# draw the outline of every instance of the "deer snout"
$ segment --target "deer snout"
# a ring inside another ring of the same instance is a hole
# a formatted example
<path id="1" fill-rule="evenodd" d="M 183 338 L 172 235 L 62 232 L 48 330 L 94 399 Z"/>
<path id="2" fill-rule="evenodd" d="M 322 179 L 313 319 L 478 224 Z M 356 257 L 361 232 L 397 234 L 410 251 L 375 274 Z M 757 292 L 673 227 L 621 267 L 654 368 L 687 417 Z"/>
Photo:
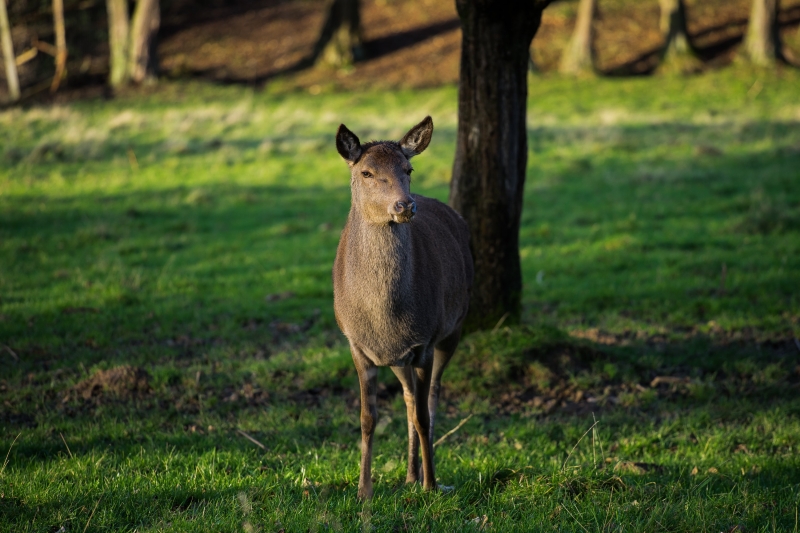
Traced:
<path id="1" fill-rule="evenodd" d="M 393 205 L 394 213 L 391 214 L 395 222 L 401 223 L 410 221 L 416 213 L 417 207 L 413 199 L 409 198 L 404 201 L 398 201 Z"/>

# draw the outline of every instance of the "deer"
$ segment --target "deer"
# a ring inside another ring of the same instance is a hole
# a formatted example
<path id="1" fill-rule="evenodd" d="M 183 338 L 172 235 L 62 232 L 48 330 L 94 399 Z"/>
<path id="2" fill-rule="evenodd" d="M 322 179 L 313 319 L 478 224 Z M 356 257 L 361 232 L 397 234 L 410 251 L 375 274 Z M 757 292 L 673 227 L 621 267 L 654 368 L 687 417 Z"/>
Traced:
<path id="1" fill-rule="evenodd" d="M 363 500 L 373 497 L 371 470 L 373 438 L 377 420 L 377 367 L 390 367 L 402 386 L 408 421 L 408 459 L 406 483 L 422 483 L 424 490 L 435 490 L 437 486 L 434 468 L 433 440 L 435 414 L 441 388 L 441 378 L 460 341 L 463 323 L 468 311 L 473 274 L 468 225 L 458 213 L 442 202 L 410 192 L 412 167 L 410 160 L 428 147 L 433 133 L 433 120 L 428 116 L 407 132 L 400 141 L 371 141 L 362 145 L 357 136 L 341 123 L 336 134 L 336 149 L 350 168 L 351 208 L 340 238 L 333 267 L 334 312 L 339 327 L 348 340 L 359 383 L 360 395 L 361 454 L 358 497 Z M 420 451 L 422 472 L 418 469 Z"/>

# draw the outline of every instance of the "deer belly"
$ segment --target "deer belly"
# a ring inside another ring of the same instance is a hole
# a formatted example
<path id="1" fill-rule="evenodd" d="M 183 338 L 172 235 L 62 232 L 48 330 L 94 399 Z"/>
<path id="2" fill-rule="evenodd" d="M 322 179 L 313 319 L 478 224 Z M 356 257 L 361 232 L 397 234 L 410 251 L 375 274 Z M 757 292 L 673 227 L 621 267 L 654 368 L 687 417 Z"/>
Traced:
<path id="1" fill-rule="evenodd" d="M 369 359 L 377 366 L 393 366 L 397 367 L 414 366 L 421 366 L 425 362 L 421 356 L 421 351 L 418 346 L 408 350 L 401 354 L 388 352 L 384 350 L 377 351 L 366 347 L 361 348 Z"/>
<path id="2" fill-rule="evenodd" d="M 425 358 L 429 350 L 425 349 L 431 342 L 414 333 L 399 331 L 390 327 L 384 328 L 363 328 L 358 328 L 358 333 L 351 331 L 345 331 L 345 334 L 352 343 L 359 347 L 376 366 L 422 366 L 426 363 Z"/>

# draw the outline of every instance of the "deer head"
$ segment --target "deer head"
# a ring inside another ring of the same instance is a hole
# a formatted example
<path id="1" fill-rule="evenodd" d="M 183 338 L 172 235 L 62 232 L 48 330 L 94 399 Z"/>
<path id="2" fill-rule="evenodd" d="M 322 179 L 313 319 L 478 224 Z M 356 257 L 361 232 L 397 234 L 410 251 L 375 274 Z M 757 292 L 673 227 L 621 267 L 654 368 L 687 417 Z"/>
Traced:
<path id="1" fill-rule="evenodd" d="M 410 222 L 414 216 L 417 206 L 410 194 L 411 158 L 425 150 L 430 142 L 433 130 L 432 118 L 428 116 L 410 130 L 399 142 L 389 141 L 370 142 L 362 145 L 357 136 L 341 123 L 336 136 L 337 150 L 350 167 L 352 199 L 353 208 L 359 212 L 367 222 L 379 225 Z"/>

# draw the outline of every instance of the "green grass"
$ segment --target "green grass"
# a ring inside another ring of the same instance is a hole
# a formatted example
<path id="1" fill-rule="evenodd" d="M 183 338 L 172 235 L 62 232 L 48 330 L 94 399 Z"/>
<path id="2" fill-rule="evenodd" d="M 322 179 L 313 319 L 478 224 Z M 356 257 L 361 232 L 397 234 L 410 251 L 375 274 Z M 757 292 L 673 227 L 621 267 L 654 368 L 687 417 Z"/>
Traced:
<path id="1" fill-rule="evenodd" d="M 398 138 L 428 113 L 436 126 L 432 145 L 416 162 L 414 190 L 446 200 L 455 139 L 457 89 L 449 87 L 412 92 L 291 94 L 195 84 L 165 84 L 155 92 L 106 101 L 2 111 L 0 126 L 0 455 L 9 454 L 0 474 L 0 531 L 71 531 L 428 531 L 796 531 L 800 491 L 800 352 L 794 342 L 800 331 L 800 73 L 727 70 L 698 77 L 575 81 L 548 77 L 530 80 L 528 177 L 521 241 L 525 286 L 523 323 L 468 336 L 447 373 L 437 437 L 471 413 L 475 416 L 437 449 L 437 476 L 453 491 L 429 494 L 404 484 L 404 410 L 392 373 L 381 372 L 380 421 L 375 453 L 376 499 L 365 505 L 356 500 L 359 440 L 356 378 L 346 345 L 332 318 L 330 269 L 349 204 L 348 175 L 333 146 L 335 128 L 343 121 L 362 138 Z M 86 381 L 122 364 L 143 368 L 147 385 L 133 391 L 111 381 L 93 391 Z"/>

